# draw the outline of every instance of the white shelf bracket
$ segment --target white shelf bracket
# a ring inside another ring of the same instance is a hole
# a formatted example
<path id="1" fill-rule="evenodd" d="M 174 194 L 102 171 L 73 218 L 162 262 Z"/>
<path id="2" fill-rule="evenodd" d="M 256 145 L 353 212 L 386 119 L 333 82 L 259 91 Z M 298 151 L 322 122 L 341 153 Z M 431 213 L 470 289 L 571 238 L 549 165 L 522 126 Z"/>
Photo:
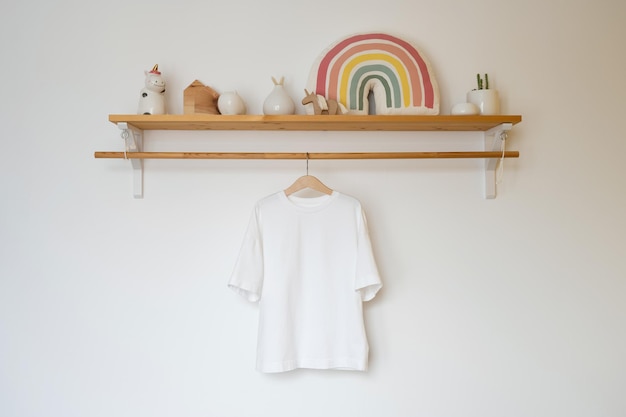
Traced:
<path id="1" fill-rule="evenodd" d="M 143 152 L 143 131 L 134 127 L 130 126 L 125 122 L 120 122 L 116 124 L 121 131 L 122 129 L 121 136 L 124 141 L 124 146 L 125 152 Z M 130 159 L 133 171 L 133 194 L 134 198 L 139 199 L 143 198 L 143 159 Z"/>
<path id="2" fill-rule="evenodd" d="M 499 151 L 503 150 L 504 141 L 506 140 L 507 132 L 512 129 L 513 123 L 503 123 L 484 132 L 484 151 Z M 497 178 L 496 171 L 501 158 L 487 158 L 485 161 L 485 199 L 495 199 L 497 192 L 496 186 Z"/>

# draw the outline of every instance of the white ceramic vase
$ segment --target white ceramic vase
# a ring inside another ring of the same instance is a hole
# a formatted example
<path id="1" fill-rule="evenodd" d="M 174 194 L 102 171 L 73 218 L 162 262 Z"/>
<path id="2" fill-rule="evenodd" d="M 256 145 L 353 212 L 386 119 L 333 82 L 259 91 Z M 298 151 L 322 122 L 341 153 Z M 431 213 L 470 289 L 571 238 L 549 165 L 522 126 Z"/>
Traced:
<path id="1" fill-rule="evenodd" d="M 263 111 L 265 115 L 289 115 L 295 113 L 295 104 L 291 97 L 288 95 L 283 86 L 284 77 L 282 77 L 278 83 L 272 76 L 272 79 L 274 86 L 272 92 L 268 95 L 263 104 Z"/>
<path id="2" fill-rule="evenodd" d="M 218 99 L 217 105 L 219 110 L 221 114 L 226 115 L 242 115 L 246 114 L 246 108 L 245 104 L 243 100 L 236 91 L 229 91 L 221 94 Z"/>
<path id="3" fill-rule="evenodd" d="M 472 90 L 467 93 L 467 102 L 475 104 L 479 109 L 481 115 L 495 115 L 500 114 L 500 105 L 498 91 L 490 89 L 484 89 L 480 90 Z"/>

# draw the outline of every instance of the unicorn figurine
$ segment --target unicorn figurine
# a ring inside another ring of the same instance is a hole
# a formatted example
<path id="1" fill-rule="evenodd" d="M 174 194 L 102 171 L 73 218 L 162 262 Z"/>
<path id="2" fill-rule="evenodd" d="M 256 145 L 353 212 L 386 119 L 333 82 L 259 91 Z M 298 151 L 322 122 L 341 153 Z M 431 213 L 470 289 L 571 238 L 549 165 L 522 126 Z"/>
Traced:
<path id="1" fill-rule="evenodd" d="M 144 71 L 146 76 L 145 81 L 145 87 L 140 92 L 140 99 L 138 109 L 138 114 L 147 114 L 151 115 L 160 114 L 165 114 L 165 90 L 166 82 L 161 74 L 158 70 L 158 64 L 153 67 L 152 71 Z"/>
<path id="2" fill-rule="evenodd" d="M 306 96 L 303 98 L 302 103 L 307 111 L 308 114 L 323 115 L 341 115 L 349 113 L 344 105 L 333 99 L 326 99 L 325 97 L 314 92 L 310 92 L 306 89 L 304 89 Z M 312 106 L 312 114 L 311 111 L 311 104 Z"/>

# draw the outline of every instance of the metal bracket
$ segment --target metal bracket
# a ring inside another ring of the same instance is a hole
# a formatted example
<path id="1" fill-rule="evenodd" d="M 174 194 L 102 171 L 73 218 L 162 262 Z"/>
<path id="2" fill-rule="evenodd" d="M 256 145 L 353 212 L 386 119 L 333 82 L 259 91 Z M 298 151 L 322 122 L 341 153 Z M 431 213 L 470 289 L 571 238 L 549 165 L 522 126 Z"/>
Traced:
<path id="1" fill-rule="evenodd" d="M 484 151 L 500 151 L 502 148 L 502 141 L 506 139 L 507 132 L 512 129 L 513 123 L 503 123 L 484 132 Z M 485 161 L 485 199 L 494 199 L 497 193 L 496 186 L 496 170 L 500 161 L 500 158 L 487 158 Z"/>
<path id="2" fill-rule="evenodd" d="M 127 124 L 126 122 L 120 122 L 116 124 L 121 131 L 122 129 L 121 136 L 124 140 L 125 152 L 143 152 L 143 131 Z M 134 198 L 139 199 L 143 198 L 143 160 L 134 158 L 130 160 L 133 171 L 133 194 Z"/>

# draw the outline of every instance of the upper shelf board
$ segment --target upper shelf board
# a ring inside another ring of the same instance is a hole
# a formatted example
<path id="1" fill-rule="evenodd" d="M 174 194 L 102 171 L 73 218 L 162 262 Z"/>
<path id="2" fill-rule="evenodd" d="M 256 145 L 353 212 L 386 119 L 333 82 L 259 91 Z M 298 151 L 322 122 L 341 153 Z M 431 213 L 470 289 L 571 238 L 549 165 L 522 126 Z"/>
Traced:
<path id="1" fill-rule="evenodd" d="M 370 115 L 366 116 L 344 115 L 293 115 L 279 116 L 257 115 L 215 115 L 203 114 L 131 115 L 110 114 L 109 121 L 116 124 L 122 122 L 141 130 L 279 130 L 302 131 L 486 131 L 505 123 L 517 124 L 522 121 L 521 115 L 490 115 L 486 116 L 430 115 L 419 116 L 395 115 Z"/>

